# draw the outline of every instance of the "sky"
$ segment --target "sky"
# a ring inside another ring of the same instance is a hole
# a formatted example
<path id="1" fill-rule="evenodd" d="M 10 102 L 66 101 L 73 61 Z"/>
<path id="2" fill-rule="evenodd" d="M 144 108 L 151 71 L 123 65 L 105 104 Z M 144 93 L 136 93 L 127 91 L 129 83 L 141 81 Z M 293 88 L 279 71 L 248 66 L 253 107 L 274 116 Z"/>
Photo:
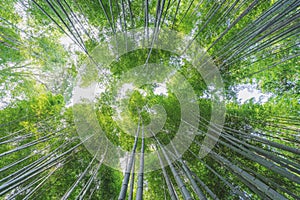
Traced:
<path id="1" fill-rule="evenodd" d="M 246 101 L 252 99 L 250 98 L 254 98 L 254 102 L 257 103 L 264 103 L 268 101 L 268 99 L 273 95 L 270 93 L 263 93 L 261 90 L 257 89 L 257 85 L 255 84 L 241 84 L 236 87 L 237 89 L 237 98 L 239 102 L 239 103 L 244 104 Z"/>

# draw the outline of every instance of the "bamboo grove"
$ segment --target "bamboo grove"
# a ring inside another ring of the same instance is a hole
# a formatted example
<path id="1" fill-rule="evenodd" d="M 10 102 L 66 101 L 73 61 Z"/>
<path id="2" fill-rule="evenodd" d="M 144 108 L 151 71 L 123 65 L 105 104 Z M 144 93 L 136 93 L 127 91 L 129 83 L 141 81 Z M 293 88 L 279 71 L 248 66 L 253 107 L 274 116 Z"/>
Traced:
<path id="1" fill-rule="evenodd" d="M 79 0 L 2 0 L 0 6 L 0 199 L 152 199 L 300 199 L 300 130 L 299 31 L 300 1 L 296 0 L 100 0 L 87 1 Z M 95 134 L 83 140 L 78 136 L 73 114 L 75 109 L 86 119 L 86 109 L 72 106 L 72 93 L 79 68 L 85 61 L 96 62 L 92 52 L 100 44 L 107 42 L 107 37 L 137 28 L 143 29 L 145 34 L 154 29 L 154 38 L 148 37 L 150 42 L 159 36 L 160 30 L 166 28 L 189 36 L 190 42 L 184 49 L 195 43 L 204 48 L 219 71 L 224 81 L 226 109 L 224 125 L 212 124 L 210 128 L 212 132 L 220 132 L 219 137 L 207 134 L 211 116 L 211 102 L 207 85 L 187 60 L 170 52 L 151 48 L 135 50 L 124 55 L 110 64 L 111 78 L 98 79 L 107 85 L 106 91 L 98 98 L 95 107 L 97 119 L 109 140 L 129 153 L 124 172 L 105 165 L 103 157 L 111 151 L 104 144 L 99 146 L 96 154 L 92 156 L 83 143 L 95 140 Z M 116 79 L 135 66 L 140 66 L 146 63 L 158 63 L 176 68 L 188 81 L 195 91 L 200 114 L 198 125 L 191 129 L 195 137 L 186 151 L 181 156 L 172 140 L 181 122 L 180 104 L 173 93 L 156 94 L 154 85 L 142 87 L 146 95 L 136 90 L 129 99 L 128 111 L 130 116 L 125 116 L 123 124 L 136 123 L 138 128 L 128 135 L 113 118 L 114 110 L 111 104 Z M 159 132 L 150 136 L 145 136 L 145 128 L 150 121 L 149 112 L 156 103 L 163 106 L 167 116 L 165 124 Z M 161 166 L 159 169 L 145 173 L 146 162 L 144 154 L 158 150 L 157 157 Z M 262 94 L 268 94 L 268 99 L 249 99 L 242 103 L 238 93 L 245 88 L 257 90 Z M 217 142 L 214 148 L 203 158 L 198 155 L 206 136 Z M 172 149 L 164 148 L 169 143 Z"/>

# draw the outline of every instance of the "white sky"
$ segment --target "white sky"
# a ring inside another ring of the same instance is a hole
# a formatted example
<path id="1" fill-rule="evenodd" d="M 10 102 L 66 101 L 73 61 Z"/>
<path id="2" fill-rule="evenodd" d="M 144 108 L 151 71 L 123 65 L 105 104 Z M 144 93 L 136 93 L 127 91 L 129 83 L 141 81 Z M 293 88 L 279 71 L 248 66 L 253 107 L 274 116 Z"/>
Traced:
<path id="1" fill-rule="evenodd" d="M 154 91 L 153 91 L 155 95 L 163 95 L 167 96 L 168 94 L 168 92 L 165 81 L 164 83 L 162 83 L 156 84 L 159 86 L 155 87 Z"/>
<path id="2" fill-rule="evenodd" d="M 242 104 L 246 102 L 246 101 L 252 99 L 250 98 L 254 98 L 254 102 L 257 103 L 264 103 L 268 101 L 268 100 L 272 95 L 271 93 L 267 93 L 265 94 L 261 92 L 261 90 L 256 89 L 257 85 L 255 84 L 241 84 L 236 87 L 237 95 L 237 97 L 238 101 Z"/>

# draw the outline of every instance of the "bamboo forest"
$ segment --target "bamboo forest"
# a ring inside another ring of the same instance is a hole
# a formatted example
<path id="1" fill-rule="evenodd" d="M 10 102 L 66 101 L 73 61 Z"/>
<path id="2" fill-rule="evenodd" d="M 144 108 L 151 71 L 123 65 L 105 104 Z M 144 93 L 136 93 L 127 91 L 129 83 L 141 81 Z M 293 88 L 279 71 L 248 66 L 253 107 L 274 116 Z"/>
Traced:
<path id="1" fill-rule="evenodd" d="M 54 199 L 147 200 L 205 199 L 236 200 L 259 199 L 268 200 L 300 200 L 300 0 L 295 0 L 0 0 L 0 200 L 21 199 L 50 200 Z"/>

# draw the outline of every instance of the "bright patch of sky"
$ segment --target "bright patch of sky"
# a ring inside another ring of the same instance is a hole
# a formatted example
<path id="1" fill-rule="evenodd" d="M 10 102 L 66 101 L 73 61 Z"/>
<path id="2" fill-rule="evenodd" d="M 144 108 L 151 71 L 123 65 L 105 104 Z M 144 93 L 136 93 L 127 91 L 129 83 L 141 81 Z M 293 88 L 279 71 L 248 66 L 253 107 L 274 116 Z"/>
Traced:
<path id="1" fill-rule="evenodd" d="M 153 92 L 154 92 L 155 95 L 163 95 L 167 96 L 168 94 L 168 92 L 167 87 L 165 82 L 163 83 L 158 83 Z"/>
<path id="2" fill-rule="evenodd" d="M 16 2 L 14 5 L 15 13 L 19 15 L 21 19 L 17 24 L 14 24 L 21 30 L 19 33 L 22 39 L 27 40 L 29 40 L 32 36 L 36 37 L 40 37 L 42 35 L 40 34 L 47 35 L 46 30 L 51 26 L 40 26 L 38 30 L 38 31 L 31 25 L 29 25 L 30 17 L 27 12 L 29 6 L 29 2 L 25 0 L 21 3 L 22 2 Z"/>
<path id="3" fill-rule="evenodd" d="M 19 84 L 23 84 L 23 80 L 19 80 L 18 82 L 13 82 L 9 80 L 6 81 L 8 86 L 5 86 L 5 84 L 0 85 L 0 93 L 1 97 L 0 102 L 0 110 L 4 109 L 5 108 L 9 105 L 14 101 L 18 100 L 22 100 L 26 98 L 25 97 L 24 93 L 18 94 L 18 96 L 13 95 L 13 92 L 18 85 Z"/>
<path id="4" fill-rule="evenodd" d="M 257 84 L 240 84 L 235 87 L 236 95 L 237 95 L 237 99 L 239 103 L 243 104 L 249 100 L 253 98 L 255 103 L 262 103 L 260 104 L 267 102 L 268 100 L 272 95 L 271 93 L 262 93 L 262 91 L 258 89 L 257 88 Z"/>
<path id="5" fill-rule="evenodd" d="M 143 96 L 146 97 L 147 96 L 147 92 L 146 91 L 142 89 L 138 89 L 137 91 Z"/>
<path id="6" fill-rule="evenodd" d="M 70 60 L 76 63 L 78 59 L 78 57 L 76 53 L 74 52 L 83 52 L 83 50 L 76 44 L 74 42 L 71 38 L 67 36 L 64 36 L 59 39 L 59 43 L 64 46 L 65 49 L 71 53 Z"/>
<path id="7" fill-rule="evenodd" d="M 24 6 L 22 6 L 20 2 L 18 2 L 14 4 L 14 8 L 16 13 L 20 16 L 22 20 L 17 24 L 17 27 L 22 30 L 24 30 L 24 32 L 22 31 L 20 32 L 20 36 L 25 39 L 29 39 L 29 37 L 26 33 L 25 31 L 29 30 L 30 28 L 27 24 L 28 17 L 27 14 L 26 9 L 28 9 Z M 24 2 L 25 4 L 25 1 Z"/>
<path id="8" fill-rule="evenodd" d="M 96 86 L 95 92 L 95 96 L 99 96 L 103 93 L 105 92 L 106 88 L 104 84 L 100 83 L 99 82 Z"/>
<path id="9" fill-rule="evenodd" d="M 25 17 L 27 20 L 27 7 L 22 5 L 20 2 L 18 2 L 14 4 L 14 8 L 20 17 L 24 19 Z M 22 2 L 26 5 L 28 5 L 28 3 L 26 1 Z"/>
<path id="10" fill-rule="evenodd" d="M 123 84 L 121 89 L 120 89 L 118 94 L 118 98 L 121 99 L 125 98 L 127 95 L 126 96 L 127 91 L 132 91 L 136 88 L 135 87 L 133 83 L 126 83 L 124 84 Z"/>
<path id="11" fill-rule="evenodd" d="M 89 38 L 86 34 L 84 30 L 86 30 L 92 38 L 96 39 L 98 41 L 101 39 L 98 37 L 99 33 L 99 30 L 95 27 L 88 23 L 87 19 L 84 16 L 77 13 L 75 13 L 77 21 L 73 21 L 73 23 L 76 29 L 79 33 L 83 41 L 87 41 Z M 65 35 L 59 38 L 59 42 L 65 49 L 67 51 L 70 53 L 70 57 L 69 62 L 72 63 L 77 63 L 78 59 L 78 56 L 76 52 L 79 52 L 84 53 L 83 49 L 77 45 L 74 41 L 74 39 L 72 40 L 69 36 Z"/>

